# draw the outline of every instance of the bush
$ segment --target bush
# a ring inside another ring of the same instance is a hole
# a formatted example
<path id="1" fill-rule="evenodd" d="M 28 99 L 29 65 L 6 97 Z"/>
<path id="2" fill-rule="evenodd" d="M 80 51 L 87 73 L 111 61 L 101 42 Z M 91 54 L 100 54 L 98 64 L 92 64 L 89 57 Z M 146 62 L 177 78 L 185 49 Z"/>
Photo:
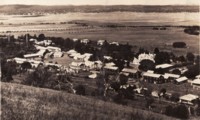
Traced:
<path id="1" fill-rule="evenodd" d="M 86 95 L 85 87 L 83 85 L 79 85 L 74 89 L 76 90 L 76 94 L 81 95 Z"/>
<path id="2" fill-rule="evenodd" d="M 174 42 L 173 45 L 174 48 L 186 48 L 186 43 L 184 42 Z"/>

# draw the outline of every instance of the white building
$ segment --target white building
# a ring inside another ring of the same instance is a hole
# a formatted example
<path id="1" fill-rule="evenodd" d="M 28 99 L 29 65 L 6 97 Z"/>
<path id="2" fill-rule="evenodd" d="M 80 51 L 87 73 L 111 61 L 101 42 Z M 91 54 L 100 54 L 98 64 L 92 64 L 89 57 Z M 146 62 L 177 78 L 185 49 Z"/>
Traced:
<path id="1" fill-rule="evenodd" d="M 104 45 L 105 41 L 106 40 L 98 40 L 97 43 L 97 45 L 101 46 Z"/>
<path id="2" fill-rule="evenodd" d="M 156 65 L 156 67 L 154 68 L 159 69 L 160 68 L 165 69 L 173 67 L 173 66 L 174 65 L 170 64 L 165 63 L 165 64 Z"/>
<path id="3" fill-rule="evenodd" d="M 188 81 L 188 78 L 186 77 L 181 77 L 175 80 L 176 85 L 177 84 L 179 84 L 184 83 Z"/>
<path id="4" fill-rule="evenodd" d="M 83 39 L 79 42 L 86 44 L 90 42 L 90 40 L 88 39 Z"/>
<path id="5" fill-rule="evenodd" d="M 194 89 L 195 88 L 200 89 L 200 79 L 196 79 L 192 81 L 192 85 Z"/>
<path id="6" fill-rule="evenodd" d="M 133 63 L 133 64 L 140 65 L 140 62 L 143 60 L 147 59 L 152 61 L 155 62 L 154 57 L 155 59 L 155 54 L 152 54 L 148 53 L 150 54 L 143 53 L 139 55 L 138 58 L 134 58 Z"/>
<path id="7" fill-rule="evenodd" d="M 181 96 L 180 99 L 180 103 L 182 103 L 190 105 L 194 105 L 192 101 L 199 99 L 199 96 L 191 94 L 186 94 L 188 95 Z"/>
<path id="8" fill-rule="evenodd" d="M 55 52 L 53 53 L 55 54 L 53 54 L 55 58 L 62 57 L 63 56 L 63 52 L 57 51 Z"/>

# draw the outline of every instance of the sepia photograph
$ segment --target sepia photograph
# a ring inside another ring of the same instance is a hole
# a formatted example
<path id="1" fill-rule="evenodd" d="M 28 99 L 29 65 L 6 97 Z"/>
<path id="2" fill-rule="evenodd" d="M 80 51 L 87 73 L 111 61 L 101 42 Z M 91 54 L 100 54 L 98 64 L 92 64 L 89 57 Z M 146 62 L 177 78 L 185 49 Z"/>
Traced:
<path id="1" fill-rule="evenodd" d="M 0 93 L 0 119 L 3 120 L 200 120 L 200 0 L 0 0 Z"/>

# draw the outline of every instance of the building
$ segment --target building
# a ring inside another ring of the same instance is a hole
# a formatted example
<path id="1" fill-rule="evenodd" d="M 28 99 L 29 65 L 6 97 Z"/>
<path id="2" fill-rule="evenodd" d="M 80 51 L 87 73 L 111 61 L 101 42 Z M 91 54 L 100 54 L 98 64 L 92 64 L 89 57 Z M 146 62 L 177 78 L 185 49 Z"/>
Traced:
<path id="1" fill-rule="evenodd" d="M 173 82 L 177 79 L 180 78 L 180 75 L 168 73 L 165 73 L 164 76 L 164 80 L 165 78 L 166 82 Z"/>
<path id="2" fill-rule="evenodd" d="M 170 64 L 165 63 L 165 64 L 156 65 L 155 69 L 156 68 L 157 69 L 161 69 L 159 68 L 166 70 L 168 70 L 172 68 L 173 66 L 174 65 Z"/>
<path id="3" fill-rule="evenodd" d="M 105 73 L 108 74 L 114 74 L 118 73 L 118 67 L 114 66 L 104 66 Z"/>
<path id="4" fill-rule="evenodd" d="M 200 89 L 200 79 L 197 79 L 193 80 L 191 84 L 192 84 L 193 88 L 195 88 Z"/>
<path id="5" fill-rule="evenodd" d="M 199 79 L 200 79 L 200 75 L 198 75 L 194 78 Z"/>
<path id="6" fill-rule="evenodd" d="M 128 73 L 128 76 L 132 78 L 139 78 L 139 75 L 137 70 L 132 68 L 133 69 L 129 68 L 125 68 L 121 70 L 123 71 L 120 73 L 126 73 L 124 74 Z"/>
<path id="7" fill-rule="evenodd" d="M 189 80 L 188 79 L 187 77 L 181 77 L 175 80 L 176 85 L 177 84 L 185 83 Z"/>
<path id="8" fill-rule="evenodd" d="M 57 57 L 62 57 L 64 55 L 63 52 L 58 51 L 54 52 L 54 55 L 53 53 L 54 57 L 59 58 Z"/>
<path id="9" fill-rule="evenodd" d="M 59 52 L 57 51 L 61 52 L 61 48 L 57 47 L 49 46 L 45 48 L 48 50 L 54 52 Z"/>
<path id="10" fill-rule="evenodd" d="M 133 63 L 133 64 L 138 65 L 140 65 L 140 62 L 143 60 L 147 59 L 153 61 L 155 63 L 154 57 L 155 59 L 155 54 L 152 54 L 148 53 L 150 54 L 143 53 L 139 55 L 138 58 L 134 58 Z"/>
<path id="11" fill-rule="evenodd" d="M 83 62 L 71 62 L 73 63 L 69 64 L 70 69 L 74 70 L 76 73 L 79 73 L 80 71 L 85 69 L 85 66 Z"/>
<path id="12" fill-rule="evenodd" d="M 34 59 L 39 57 L 43 57 L 46 51 L 45 49 L 42 49 L 36 53 L 30 54 L 28 54 L 24 55 L 24 58 L 29 59 Z"/>
<path id="13" fill-rule="evenodd" d="M 106 40 L 98 40 L 97 43 L 97 45 L 101 46 L 104 45 L 105 41 Z"/>
<path id="14" fill-rule="evenodd" d="M 110 45 L 114 45 L 119 46 L 119 43 L 117 42 L 111 42 Z"/>
<path id="15" fill-rule="evenodd" d="M 180 101 L 178 102 L 189 105 L 194 105 L 193 101 L 200 99 L 199 98 L 199 96 L 191 94 L 188 94 L 180 97 Z"/>
<path id="16" fill-rule="evenodd" d="M 79 42 L 86 44 L 87 44 L 91 41 L 88 39 L 83 39 Z"/>
<path id="17" fill-rule="evenodd" d="M 144 73 L 143 73 L 142 77 L 143 75 L 143 80 L 147 82 L 156 84 L 163 83 L 165 82 L 164 77 L 160 74 L 158 74 L 146 72 Z"/>

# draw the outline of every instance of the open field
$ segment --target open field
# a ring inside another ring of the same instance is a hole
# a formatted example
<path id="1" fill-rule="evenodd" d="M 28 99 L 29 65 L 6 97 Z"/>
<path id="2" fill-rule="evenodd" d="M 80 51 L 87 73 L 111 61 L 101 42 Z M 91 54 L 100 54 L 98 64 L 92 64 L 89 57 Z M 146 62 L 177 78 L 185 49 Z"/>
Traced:
<path id="1" fill-rule="evenodd" d="M 66 119 L 72 120 L 76 120 L 80 119 L 85 120 L 90 120 L 94 119 L 98 120 L 102 119 L 115 120 L 132 120 L 130 119 L 139 120 L 171 120 L 176 119 L 162 115 L 141 110 L 134 109 L 126 106 L 117 105 L 112 103 L 105 102 L 84 97 L 57 91 L 46 89 L 32 87 L 9 83 L 1 83 L 1 91 L 2 95 L 1 100 L 2 103 L 1 116 L 2 119 L 11 120 L 15 119 L 16 120 L 44 119 L 52 120 L 55 119 L 62 120 Z"/>
<path id="2" fill-rule="evenodd" d="M 33 35 L 43 33 L 47 36 L 55 37 L 74 38 L 87 38 L 93 40 L 105 39 L 109 41 L 117 41 L 121 43 L 125 43 L 129 42 L 129 44 L 138 46 L 139 47 L 143 47 L 151 51 L 156 47 L 158 47 L 161 49 L 174 52 L 174 53 L 179 55 L 183 55 L 187 52 L 192 52 L 199 55 L 199 43 L 200 41 L 199 36 L 189 35 L 184 33 L 184 28 L 180 27 L 174 27 L 177 26 L 200 25 L 199 20 L 200 16 L 200 12 L 194 13 L 148 13 L 126 12 L 109 12 L 107 13 L 77 13 L 55 14 L 50 14 L 50 15 L 23 17 L 19 15 L 0 15 L 1 22 L 4 23 L 0 27 L 1 34 L 7 34 L 6 31 L 16 31 L 11 33 L 17 36 L 22 34 L 29 33 Z M 170 44 L 176 41 L 183 41 L 188 45 L 188 49 L 174 49 L 170 46 L 166 46 L 165 44 Z M 119 28 L 102 27 L 102 25 L 106 25 L 109 24 L 114 24 L 126 26 L 130 27 L 117 27 Z M 154 26 L 173 26 L 171 27 L 167 27 L 167 30 L 152 30 Z M 78 21 L 82 23 L 85 23 L 90 26 L 83 26 L 76 24 L 67 24 L 72 21 Z M 60 24 L 60 22 L 65 22 L 65 24 Z M 137 26 L 144 26 L 142 27 L 135 27 Z M 49 24 L 42 24 L 47 23 Z M 143 27 L 148 26 L 150 27 Z"/>

